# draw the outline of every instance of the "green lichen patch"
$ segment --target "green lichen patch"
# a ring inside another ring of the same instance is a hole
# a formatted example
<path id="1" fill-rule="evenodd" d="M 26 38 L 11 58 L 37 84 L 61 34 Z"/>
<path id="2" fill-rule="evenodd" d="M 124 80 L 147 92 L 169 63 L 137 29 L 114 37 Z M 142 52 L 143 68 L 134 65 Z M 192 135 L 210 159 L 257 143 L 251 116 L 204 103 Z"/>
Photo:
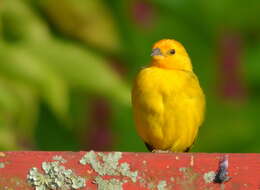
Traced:
<path id="1" fill-rule="evenodd" d="M 186 173 L 188 169 L 186 167 L 182 167 L 178 169 L 180 170 L 178 171 L 185 173 Z"/>
<path id="2" fill-rule="evenodd" d="M 66 163 L 68 161 L 66 160 L 61 156 L 56 155 L 52 157 L 53 160 L 58 161 L 62 163 Z"/>
<path id="3" fill-rule="evenodd" d="M 0 169 L 5 168 L 5 163 L 4 162 L 0 162 Z"/>
<path id="4" fill-rule="evenodd" d="M 216 175 L 217 174 L 213 171 L 209 171 L 211 172 L 208 172 L 203 175 L 203 180 L 204 178 L 205 183 L 209 183 L 213 182 Z"/>
<path id="5" fill-rule="evenodd" d="M 122 181 L 118 179 L 113 178 L 111 179 L 107 179 L 107 180 L 102 178 L 99 176 L 98 175 L 95 179 L 94 184 L 95 182 L 98 186 L 98 190 L 123 190 L 122 184 L 123 186 L 124 181 Z"/>
<path id="6" fill-rule="evenodd" d="M 136 171 L 131 171 L 130 169 L 130 165 L 126 162 L 124 162 L 120 164 L 119 161 L 122 157 L 122 153 L 120 152 L 109 153 L 107 154 L 101 153 L 97 153 L 97 155 L 94 151 L 90 151 L 84 155 L 80 161 L 80 163 L 84 165 L 86 164 L 90 164 L 94 171 L 98 173 L 98 174 L 102 176 L 106 175 L 113 176 L 119 176 L 119 175 L 130 178 L 132 182 L 136 182 L 137 180 L 138 172 Z"/>
<path id="7" fill-rule="evenodd" d="M 65 169 L 65 167 L 61 165 L 59 161 L 55 161 L 53 162 L 43 162 L 42 164 L 42 168 L 44 172 L 44 173 L 39 172 L 37 168 L 32 168 L 29 170 L 29 174 L 27 175 L 27 179 L 29 184 L 35 187 L 36 190 L 64 190 L 79 189 L 86 186 L 85 183 L 85 179 L 76 175 L 71 169 Z"/>
<path id="8" fill-rule="evenodd" d="M 133 182 L 135 183 L 137 181 L 138 173 L 137 171 L 131 171 L 130 166 L 127 162 L 119 163 L 119 161 L 122 157 L 122 153 L 120 152 L 108 153 L 109 154 L 100 153 L 96 153 L 93 151 L 91 151 L 87 153 L 81 158 L 80 163 L 84 165 L 89 164 L 92 168 L 98 175 L 93 182 L 93 183 L 97 184 L 98 188 L 98 190 L 121 190 L 124 183 L 126 183 L 129 179 Z M 110 179 L 104 179 L 100 176 L 106 176 L 104 175 L 111 177 Z M 117 179 L 118 176 L 123 177 L 125 178 L 122 180 Z"/>
<path id="9" fill-rule="evenodd" d="M 178 177 L 176 180 L 176 181 L 179 185 L 180 183 L 182 187 L 182 189 L 187 190 L 194 190 L 198 189 L 196 187 L 196 181 L 200 175 L 200 174 L 195 172 L 193 169 L 194 168 L 188 167 L 181 167 L 183 168 L 179 168 L 179 171 L 183 173 L 183 176 L 182 177 Z"/>
<path id="10" fill-rule="evenodd" d="M 164 180 L 161 181 L 160 180 L 158 186 L 157 184 L 157 189 L 160 190 L 166 190 L 167 182 Z"/>

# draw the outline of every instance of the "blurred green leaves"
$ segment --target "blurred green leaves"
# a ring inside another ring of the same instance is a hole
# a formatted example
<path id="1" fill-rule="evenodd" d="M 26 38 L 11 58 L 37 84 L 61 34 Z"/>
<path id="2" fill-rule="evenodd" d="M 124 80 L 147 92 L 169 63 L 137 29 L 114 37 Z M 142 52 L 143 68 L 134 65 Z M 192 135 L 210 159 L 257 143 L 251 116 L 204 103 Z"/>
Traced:
<path id="1" fill-rule="evenodd" d="M 39 94 L 50 106 L 55 113 L 60 117 L 64 117 L 67 115 L 68 103 L 68 90 L 66 85 L 64 81 L 50 69 L 40 60 L 30 54 L 26 53 L 23 49 L 16 46 L 16 48 L 8 47 L 1 49 L 1 73 L 5 77 L 11 79 L 20 83 L 25 83 L 32 88 L 36 90 Z"/>
<path id="2" fill-rule="evenodd" d="M 16 138 L 18 134 L 21 141 L 27 140 L 29 144 L 34 142 L 34 127 L 37 126 L 37 118 L 42 118 L 42 113 L 38 114 L 42 103 L 46 104 L 60 125 L 69 127 L 70 129 L 74 127 L 71 121 L 74 119 L 70 117 L 70 90 L 76 90 L 88 94 L 97 95 L 109 98 L 113 102 L 128 106 L 130 98 L 128 86 L 108 64 L 108 60 L 104 57 L 84 47 L 78 43 L 56 37 L 51 31 L 46 21 L 37 10 L 33 1 L 21 0 L 5 0 L 1 6 L 0 19 L 2 25 L 1 29 L 0 60 L 0 110 L 3 121 L 1 125 L 2 135 L 11 136 L 9 145 L 4 141 L 0 141 L 0 148 L 5 149 L 19 148 L 19 143 L 11 140 Z M 82 31 L 72 28 L 73 31 L 77 31 L 75 37 L 101 48 L 109 49 L 114 52 L 118 50 L 119 42 L 116 35 L 111 28 L 111 34 L 103 31 L 109 30 L 109 24 L 105 7 L 99 2 L 92 3 L 85 1 L 86 5 L 72 1 L 68 1 L 61 3 L 64 7 L 60 6 L 61 15 L 66 15 L 65 20 L 62 21 L 63 17 L 56 18 L 52 11 L 57 9 L 54 7 L 59 4 L 59 1 L 43 1 L 38 5 L 53 16 L 57 26 L 66 34 L 68 31 L 63 23 L 71 24 L 75 23 L 75 18 L 70 18 L 74 12 L 80 15 L 74 15 L 79 19 L 79 24 L 83 24 L 84 26 Z M 104 15 L 96 13 L 97 17 L 95 21 L 96 25 L 90 20 L 93 10 L 99 7 L 101 12 L 104 10 Z M 91 4 L 92 8 L 86 11 L 83 10 Z M 93 35 L 98 35 L 98 31 L 101 35 L 97 38 Z M 91 25 L 84 25 L 85 21 Z M 90 41 L 93 39 L 98 39 L 97 41 Z M 3 122 L 9 120 L 11 122 Z"/>
<path id="3" fill-rule="evenodd" d="M 59 29 L 63 33 L 81 41 L 85 43 L 95 47 L 100 48 L 105 51 L 116 53 L 120 50 L 120 44 L 118 34 L 116 30 L 115 24 L 111 14 L 108 9 L 104 5 L 101 0 L 89 1 L 60 0 L 41 0 L 36 2 L 48 17 L 53 25 Z"/>
<path id="4" fill-rule="evenodd" d="M 40 43 L 50 39 L 52 34 L 49 33 L 49 29 L 46 22 L 35 12 L 29 3 L 25 0 L 13 0 L 7 1 L 9 0 L 3 0 L 0 9 L 1 13 L 2 33 L 4 40 L 8 40 L 8 42 L 12 42 L 33 43 Z"/>
<path id="5" fill-rule="evenodd" d="M 47 63 L 49 68 L 51 68 L 65 79 L 67 83 L 73 87 L 83 89 L 88 92 L 102 94 L 117 102 L 121 104 L 129 105 L 130 101 L 129 88 L 120 78 L 109 66 L 104 58 L 88 50 L 75 45 L 73 43 L 59 40 L 55 40 L 48 44 L 46 43 L 41 46 L 32 46 L 28 48 L 29 53 L 33 53 L 39 57 Z M 43 48 L 46 51 L 42 51 Z"/>

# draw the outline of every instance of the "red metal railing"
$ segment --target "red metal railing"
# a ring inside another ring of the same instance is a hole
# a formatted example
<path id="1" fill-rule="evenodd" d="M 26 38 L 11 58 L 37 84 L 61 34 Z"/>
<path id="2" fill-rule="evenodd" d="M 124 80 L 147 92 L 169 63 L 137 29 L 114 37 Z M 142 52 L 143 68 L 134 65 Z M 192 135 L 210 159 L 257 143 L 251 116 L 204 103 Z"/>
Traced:
<path id="1" fill-rule="evenodd" d="M 0 190 L 20 190 L 43 189 L 81 189 L 85 190 L 96 189 L 133 190 L 138 189 L 179 190 L 215 190 L 219 189 L 232 190 L 260 190 L 260 154 L 220 154 L 216 153 L 212 154 L 202 153 L 166 153 L 130 153 L 112 152 L 100 153 L 91 151 L 89 152 L 0 152 Z M 224 181 L 219 181 L 216 176 L 218 172 L 218 178 L 222 175 Z M 225 164 L 219 162 L 226 156 Z"/>

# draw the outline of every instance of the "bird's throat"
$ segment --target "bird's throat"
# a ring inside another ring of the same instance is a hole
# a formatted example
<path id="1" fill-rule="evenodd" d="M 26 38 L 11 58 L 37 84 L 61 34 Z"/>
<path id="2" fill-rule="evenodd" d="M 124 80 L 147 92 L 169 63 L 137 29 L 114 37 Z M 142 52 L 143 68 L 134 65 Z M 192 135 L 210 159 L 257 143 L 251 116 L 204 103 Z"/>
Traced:
<path id="1" fill-rule="evenodd" d="M 163 61 L 161 61 L 153 60 L 151 65 L 159 68 L 173 70 L 188 71 L 192 71 L 192 68 L 190 67 L 185 67 L 185 66 L 181 64 L 175 63 L 170 64 Z"/>

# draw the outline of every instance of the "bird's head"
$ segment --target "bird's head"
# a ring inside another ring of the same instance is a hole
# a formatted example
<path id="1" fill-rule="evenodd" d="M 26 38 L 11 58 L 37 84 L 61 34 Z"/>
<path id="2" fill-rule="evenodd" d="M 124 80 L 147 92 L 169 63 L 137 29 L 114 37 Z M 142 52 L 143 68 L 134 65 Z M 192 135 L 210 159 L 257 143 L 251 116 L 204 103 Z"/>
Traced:
<path id="1" fill-rule="evenodd" d="M 155 43 L 153 47 L 151 55 L 153 58 L 152 65 L 155 66 L 162 68 L 169 69 L 175 69 L 188 71 L 192 71 L 192 67 L 190 59 L 185 49 L 182 44 L 175 40 L 171 39 L 164 39 Z"/>

